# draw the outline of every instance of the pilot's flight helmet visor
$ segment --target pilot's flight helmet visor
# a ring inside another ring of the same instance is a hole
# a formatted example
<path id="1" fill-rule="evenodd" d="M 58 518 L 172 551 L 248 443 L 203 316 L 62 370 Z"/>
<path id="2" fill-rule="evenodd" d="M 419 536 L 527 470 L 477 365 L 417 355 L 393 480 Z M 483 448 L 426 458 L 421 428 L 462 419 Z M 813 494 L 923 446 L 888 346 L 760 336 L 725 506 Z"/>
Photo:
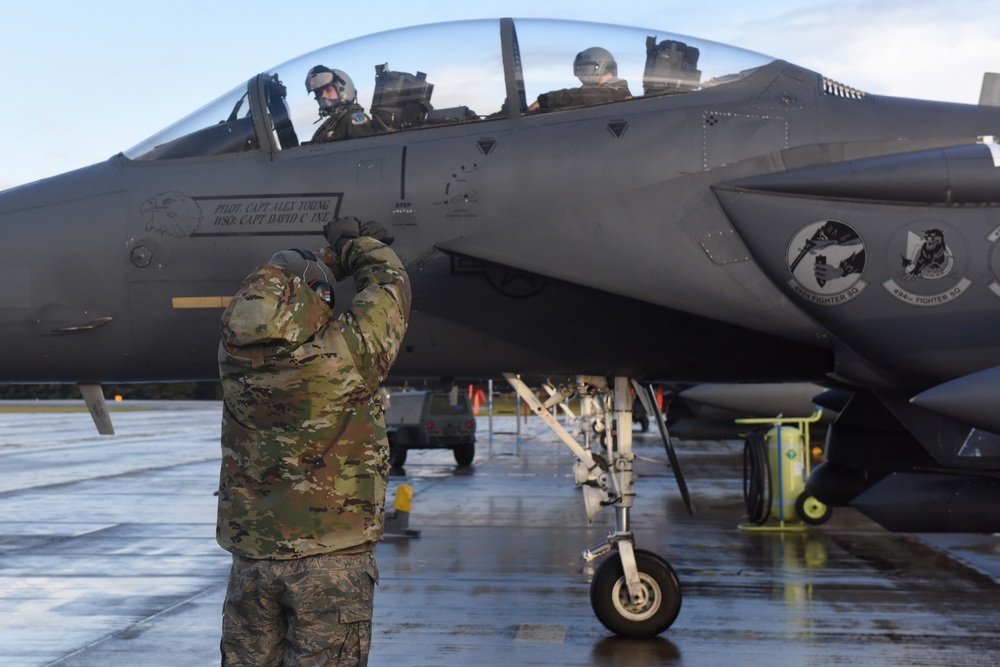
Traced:
<path id="1" fill-rule="evenodd" d="M 321 89 L 335 82 L 335 76 L 333 71 L 315 71 L 319 68 L 314 68 L 308 75 L 306 83 L 307 91 L 318 94 Z"/>
<path id="2" fill-rule="evenodd" d="M 348 75 L 340 70 L 327 68 L 321 65 L 312 68 L 307 75 L 305 83 L 307 91 L 313 93 L 319 105 L 321 112 L 328 111 L 341 104 L 352 104 L 356 99 L 356 90 L 352 81 Z M 338 99 L 331 99 L 323 97 L 322 90 L 328 86 L 333 86 L 337 93 Z"/>

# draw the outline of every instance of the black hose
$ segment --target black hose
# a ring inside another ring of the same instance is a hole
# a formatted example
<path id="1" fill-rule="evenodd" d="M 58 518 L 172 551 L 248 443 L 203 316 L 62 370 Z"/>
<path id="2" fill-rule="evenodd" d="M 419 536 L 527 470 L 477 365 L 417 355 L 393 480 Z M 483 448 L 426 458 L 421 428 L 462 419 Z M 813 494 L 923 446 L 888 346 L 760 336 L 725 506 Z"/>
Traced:
<path id="1" fill-rule="evenodd" d="M 772 490 L 770 482 L 769 464 L 765 438 L 766 428 L 758 428 L 748 432 L 746 437 L 744 451 L 744 499 L 749 522 L 755 525 L 763 525 L 770 516 L 772 498 Z"/>

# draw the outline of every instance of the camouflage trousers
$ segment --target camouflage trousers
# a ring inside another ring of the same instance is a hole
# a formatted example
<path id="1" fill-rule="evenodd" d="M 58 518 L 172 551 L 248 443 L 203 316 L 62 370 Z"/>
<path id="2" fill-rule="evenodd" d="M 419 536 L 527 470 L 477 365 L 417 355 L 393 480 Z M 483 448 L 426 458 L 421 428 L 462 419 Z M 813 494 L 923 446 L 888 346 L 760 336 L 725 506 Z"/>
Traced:
<path id="1" fill-rule="evenodd" d="M 374 588 L 378 575 L 373 553 L 352 555 L 321 554 L 292 560 L 257 560 L 234 555 L 223 611 L 223 628 L 221 646 L 223 667 L 363 667 L 367 665 L 370 646 Z"/>

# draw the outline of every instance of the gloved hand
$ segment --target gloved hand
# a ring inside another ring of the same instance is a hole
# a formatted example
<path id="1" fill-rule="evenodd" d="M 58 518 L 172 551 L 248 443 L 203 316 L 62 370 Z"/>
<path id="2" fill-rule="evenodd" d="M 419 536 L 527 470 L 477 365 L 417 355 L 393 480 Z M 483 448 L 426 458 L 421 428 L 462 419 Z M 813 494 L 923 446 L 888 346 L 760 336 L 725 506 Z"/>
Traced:
<path id="1" fill-rule="evenodd" d="M 353 216 L 339 217 L 324 225 L 323 232 L 328 244 L 332 247 L 337 254 L 341 256 L 344 245 L 353 239 L 359 237 L 361 224 L 359 219 Z"/>
<path id="2" fill-rule="evenodd" d="M 375 221 L 370 220 L 360 224 L 360 236 L 370 236 L 387 245 L 391 245 L 394 240 L 394 236 L 390 235 L 384 227 Z"/>

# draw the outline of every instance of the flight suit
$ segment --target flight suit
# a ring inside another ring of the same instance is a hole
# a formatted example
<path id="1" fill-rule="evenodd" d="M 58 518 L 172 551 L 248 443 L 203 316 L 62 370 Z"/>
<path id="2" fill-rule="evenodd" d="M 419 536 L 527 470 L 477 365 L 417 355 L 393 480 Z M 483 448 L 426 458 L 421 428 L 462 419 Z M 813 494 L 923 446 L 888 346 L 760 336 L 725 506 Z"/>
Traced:
<path id="1" fill-rule="evenodd" d="M 361 106 L 356 104 L 342 105 L 336 108 L 333 113 L 327 117 L 313 135 L 312 143 L 319 143 L 374 135 L 379 132 L 372 126 L 371 121 Z"/>
<path id="2" fill-rule="evenodd" d="M 280 266 L 265 263 L 250 273 L 223 314 L 219 361 L 223 389 L 222 452 L 216 540 L 234 559 L 223 615 L 222 665 L 294 664 L 298 665 L 365 664 L 370 642 L 373 591 L 378 576 L 373 555 L 373 544 L 382 538 L 388 470 L 388 447 L 383 409 L 377 391 L 399 352 L 408 321 L 411 297 L 409 279 L 398 257 L 389 247 L 369 236 L 348 241 L 339 257 L 329 246 L 315 254 L 337 281 L 353 276 L 358 290 L 347 311 L 338 317 L 314 290 Z"/>
<path id="3" fill-rule="evenodd" d="M 552 110 L 627 100 L 631 97 L 626 80 L 618 78 L 614 78 L 603 84 L 584 84 L 580 87 L 563 89 L 541 94 L 537 99 L 539 108 Z"/>

